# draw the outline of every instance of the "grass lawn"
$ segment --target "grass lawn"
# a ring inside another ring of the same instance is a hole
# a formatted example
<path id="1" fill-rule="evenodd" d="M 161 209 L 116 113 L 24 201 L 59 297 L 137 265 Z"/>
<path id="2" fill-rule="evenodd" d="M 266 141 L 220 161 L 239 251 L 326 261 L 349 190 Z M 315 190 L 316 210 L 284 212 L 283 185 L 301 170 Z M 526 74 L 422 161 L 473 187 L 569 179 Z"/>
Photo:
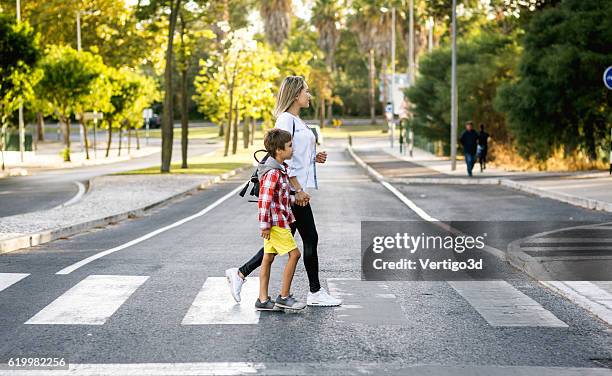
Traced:
<path id="1" fill-rule="evenodd" d="M 349 134 L 354 136 L 367 137 L 388 137 L 387 133 L 382 133 L 383 129 L 387 130 L 387 125 L 382 123 L 375 125 L 357 125 L 334 127 L 326 127 L 322 129 L 324 139 L 327 138 L 336 139 L 347 138 Z"/>
<path id="2" fill-rule="evenodd" d="M 244 150 L 240 142 L 237 153 L 234 155 L 231 154 L 231 143 L 230 146 L 230 154 L 226 157 L 223 156 L 223 150 L 219 150 L 212 155 L 206 156 L 199 156 L 188 159 L 188 169 L 180 169 L 181 163 L 172 163 L 170 171 L 171 174 L 190 174 L 213 175 L 219 175 L 240 167 L 251 166 L 254 160 L 253 157 L 253 151 L 260 149 L 261 140 L 255 140 L 255 145 Z M 158 166 L 118 173 L 118 175 L 155 174 L 160 174 L 160 166 Z M 258 154 L 259 159 L 263 156 Z"/>

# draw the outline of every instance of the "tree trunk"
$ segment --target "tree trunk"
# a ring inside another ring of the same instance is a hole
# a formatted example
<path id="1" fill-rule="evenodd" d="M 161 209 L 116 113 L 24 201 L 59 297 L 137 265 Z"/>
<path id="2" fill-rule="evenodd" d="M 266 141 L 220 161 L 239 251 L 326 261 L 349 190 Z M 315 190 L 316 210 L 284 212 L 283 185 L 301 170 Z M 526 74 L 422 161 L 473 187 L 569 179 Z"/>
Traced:
<path id="1" fill-rule="evenodd" d="M 255 118 L 251 118 L 251 122 L 250 139 L 250 144 L 253 145 L 254 145 L 254 136 L 255 132 L 256 122 Z"/>
<path id="2" fill-rule="evenodd" d="M 135 129 L 136 145 L 136 149 L 139 150 L 140 150 L 140 143 L 139 132 L 138 128 Z"/>
<path id="3" fill-rule="evenodd" d="M 71 161 L 70 156 L 70 118 L 66 116 L 61 116 L 60 119 L 64 128 L 64 130 L 63 134 L 65 150 L 67 150 L 66 154 L 64 156 L 64 161 L 69 162 Z"/>
<path id="4" fill-rule="evenodd" d="M 185 169 L 188 168 L 187 160 L 188 154 L 188 111 L 187 88 L 187 69 L 183 69 L 181 73 L 182 74 L 181 79 L 181 141 L 182 163 L 181 168 Z"/>
<path id="5" fill-rule="evenodd" d="M 328 101 L 327 114 L 327 125 L 330 126 L 331 126 L 332 122 L 332 107 L 333 101 L 331 98 Z"/>
<path id="6" fill-rule="evenodd" d="M 107 141 L 107 145 L 106 150 L 105 157 L 108 157 L 109 155 L 111 145 L 112 141 L 112 122 L 109 118 L 108 136 Z"/>
<path id="7" fill-rule="evenodd" d="M 375 125 L 376 124 L 375 107 L 375 70 L 374 53 L 373 49 L 370 49 L 369 54 L 369 84 L 369 93 L 370 115 L 371 123 Z"/>
<path id="8" fill-rule="evenodd" d="M 173 38 L 177 22 L 177 18 L 181 0 L 170 0 L 170 7 L 171 9 L 169 19 L 168 40 L 168 44 L 165 56 L 165 62 L 164 83 L 166 87 L 164 95 L 164 107 L 162 123 L 162 142 L 161 165 L 161 172 L 166 173 L 170 172 L 170 168 L 172 155 L 173 139 L 173 89 L 172 85 L 173 69 L 172 65 L 173 49 Z"/>
<path id="9" fill-rule="evenodd" d="M 243 122 L 243 145 L 244 149 L 247 149 L 249 145 L 250 135 L 249 133 L 250 129 L 250 119 L 247 115 L 245 118 Z"/>
<path id="10" fill-rule="evenodd" d="M 37 115 L 37 125 L 38 141 L 44 142 L 45 140 L 44 127 L 44 117 L 42 112 L 37 112 L 36 117 Z"/>
<path id="11" fill-rule="evenodd" d="M 118 130 L 120 132 L 118 133 L 119 137 L 118 154 L 116 155 L 121 156 L 122 144 L 123 124 L 122 126 L 121 124 Z"/>
<path id="12" fill-rule="evenodd" d="M 235 107 L 235 115 L 233 129 L 233 135 L 232 150 L 232 154 L 237 154 L 238 134 L 239 119 L 238 100 Z"/>
<path id="13" fill-rule="evenodd" d="M 224 156 L 228 156 L 229 150 L 230 136 L 232 124 L 233 116 L 233 83 L 230 88 L 230 94 L 229 109 L 227 123 L 227 129 L 226 127 L 224 138 L 225 136 L 224 155 Z"/>
<path id="14" fill-rule="evenodd" d="M 219 126 L 219 130 L 218 135 L 220 137 L 224 137 L 224 130 L 225 124 L 221 123 Z"/>
<path id="15" fill-rule="evenodd" d="M 127 124 L 128 140 L 128 156 L 131 152 L 131 128 L 130 124 Z"/>
<path id="16" fill-rule="evenodd" d="M 322 95 L 320 99 L 320 106 L 319 104 L 320 109 L 319 118 L 320 123 L 320 127 L 322 128 L 324 127 L 325 115 L 325 100 Z"/>
<path id="17" fill-rule="evenodd" d="M 83 114 L 80 114 L 80 121 L 83 132 L 84 143 L 86 156 L 86 160 L 90 160 L 89 149 L 88 132 L 85 120 Z"/>

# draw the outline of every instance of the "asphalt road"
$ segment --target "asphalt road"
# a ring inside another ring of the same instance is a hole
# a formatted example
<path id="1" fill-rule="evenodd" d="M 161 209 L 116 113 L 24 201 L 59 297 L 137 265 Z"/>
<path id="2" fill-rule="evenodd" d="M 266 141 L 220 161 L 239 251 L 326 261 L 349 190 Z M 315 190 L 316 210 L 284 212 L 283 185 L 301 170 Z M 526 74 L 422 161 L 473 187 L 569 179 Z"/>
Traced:
<path id="1" fill-rule="evenodd" d="M 103 165 L 74 168 L 39 171 L 30 176 L 7 177 L 0 180 L 0 217 L 8 216 L 53 208 L 70 200 L 78 193 L 78 182 L 85 184 L 91 179 L 98 176 L 159 165 L 160 161 L 160 153 L 155 153 L 144 157 L 136 158 L 131 160 Z M 204 139 L 194 139 L 189 142 L 189 156 L 195 156 L 216 150 L 217 146 Z M 181 161 L 180 140 L 175 141 L 173 152 L 173 162 Z"/>
<path id="2" fill-rule="evenodd" d="M 190 197 L 156 209 L 148 215 L 27 250 L 0 255 L 0 277 L 7 281 L 7 273 L 24 273 L 20 280 L 0 291 L 0 364 L 12 357 L 57 356 L 76 364 L 90 364 L 97 373 L 126 374 L 152 374 L 155 367 L 167 369 L 167 374 L 214 374 L 216 369 L 231 373 L 343 375 L 347 374 L 492 375 L 603 375 L 611 372 L 601 367 L 612 358 L 612 330 L 591 315 L 490 254 L 481 256 L 504 277 L 504 282 L 464 283 L 441 281 L 407 281 L 377 282 L 360 280 L 361 221 L 421 220 L 417 215 L 380 184 L 369 179 L 340 148 L 329 148 L 328 164 L 318 169 L 321 189 L 313 195 L 312 204 L 319 232 L 319 259 L 322 284 L 346 301 L 342 308 L 308 308 L 299 313 L 253 313 L 252 307 L 257 286 L 256 274 L 247 279 L 241 305 L 235 305 L 222 278 L 225 269 L 245 262 L 260 246 L 255 205 L 233 195 L 206 213 L 144 241 L 92 261 L 65 275 L 55 273 L 96 253 L 113 248 L 201 211 L 240 186 L 247 175 L 215 185 Z M 519 221 L 610 221 L 610 216 L 496 187 L 397 185 L 398 189 L 431 215 L 443 220 Z M 304 300 L 308 285 L 301 261 L 291 290 Z M 282 260 L 273 264 L 271 294 L 278 289 Z M 517 237 L 538 229 L 521 228 Z M 513 313 L 511 302 L 525 303 Z M 200 367 L 208 372 L 190 373 L 186 370 Z"/>

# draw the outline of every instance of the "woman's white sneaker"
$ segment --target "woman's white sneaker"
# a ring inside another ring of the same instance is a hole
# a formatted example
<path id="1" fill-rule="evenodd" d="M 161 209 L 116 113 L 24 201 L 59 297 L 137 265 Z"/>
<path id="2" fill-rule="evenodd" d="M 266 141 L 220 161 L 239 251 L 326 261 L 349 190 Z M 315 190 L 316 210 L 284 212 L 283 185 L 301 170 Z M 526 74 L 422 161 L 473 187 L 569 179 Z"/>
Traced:
<path id="1" fill-rule="evenodd" d="M 342 300 L 335 298 L 328 294 L 324 288 L 322 288 L 316 293 L 309 292 L 307 296 L 307 306 L 325 306 L 327 307 L 332 306 L 338 306 L 342 304 Z"/>
<path id="2" fill-rule="evenodd" d="M 238 268 L 226 269 L 225 273 L 228 283 L 229 283 L 230 291 L 232 295 L 236 302 L 240 302 L 241 299 L 240 296 L 242 286 L 245 281 L 238 274 Z"/>

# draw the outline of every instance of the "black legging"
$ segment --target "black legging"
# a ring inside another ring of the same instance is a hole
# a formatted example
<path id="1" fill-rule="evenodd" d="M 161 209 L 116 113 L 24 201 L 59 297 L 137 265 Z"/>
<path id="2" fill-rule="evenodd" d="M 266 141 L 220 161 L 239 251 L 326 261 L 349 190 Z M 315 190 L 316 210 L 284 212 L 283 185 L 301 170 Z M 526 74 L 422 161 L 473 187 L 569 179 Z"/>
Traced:
<path id="1" fill-rule="evenodd" d="M 292 210 L 296 221 L 291 226 L 292 236 L 298 230 L 303 241 L 303 260 L 309 281 L 310 291 L 314 293 L 321 289 L 318 274 L 318 258 L 317 253 L 318 235 L 310 203 L 305 206 L 293 205 Z M 263 246 L 249 261 L 239 268 L 240 273 L 245 277 L 247 276 L 261 265 L 263 259 L 264 249 Z"/>

